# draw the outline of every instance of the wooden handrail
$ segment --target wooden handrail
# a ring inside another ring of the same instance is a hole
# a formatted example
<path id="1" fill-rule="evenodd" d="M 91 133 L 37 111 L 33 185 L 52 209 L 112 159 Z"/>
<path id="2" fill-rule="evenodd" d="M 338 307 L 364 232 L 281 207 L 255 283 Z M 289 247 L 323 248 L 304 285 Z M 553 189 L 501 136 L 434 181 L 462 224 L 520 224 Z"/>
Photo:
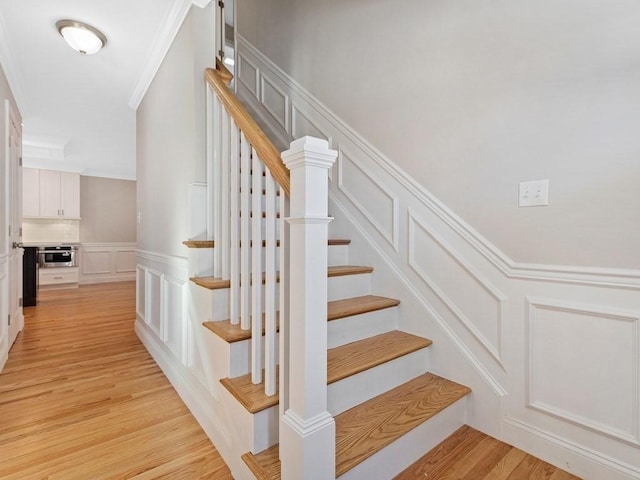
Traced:
<path id="1" fill-rule="evenodd" d="M 221 70 L 206 68 L 205 77 L 208 83 L 214 90 L 219 99 L 251 144 L 276 181 L 285 192 L 290 197 L 290 172 L 281 160 L 280 153 L 229 88 L 225 79 L 229 77 Z"/>

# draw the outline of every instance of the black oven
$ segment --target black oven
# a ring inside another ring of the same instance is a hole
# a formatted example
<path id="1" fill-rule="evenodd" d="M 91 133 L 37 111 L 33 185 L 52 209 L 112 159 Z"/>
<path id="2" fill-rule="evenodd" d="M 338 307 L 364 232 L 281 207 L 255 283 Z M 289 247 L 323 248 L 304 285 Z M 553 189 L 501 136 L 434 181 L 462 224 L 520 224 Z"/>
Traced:
<path id="1" fill-rule="evenodd" d="M 76 257 L 78 246 L 62 245 L 60 246 L 54 246 L 40 247 L 38 251 L 39 261 L 39 265 L 41 268 L 64 267 L 73 267 L 77 266 Z"/>

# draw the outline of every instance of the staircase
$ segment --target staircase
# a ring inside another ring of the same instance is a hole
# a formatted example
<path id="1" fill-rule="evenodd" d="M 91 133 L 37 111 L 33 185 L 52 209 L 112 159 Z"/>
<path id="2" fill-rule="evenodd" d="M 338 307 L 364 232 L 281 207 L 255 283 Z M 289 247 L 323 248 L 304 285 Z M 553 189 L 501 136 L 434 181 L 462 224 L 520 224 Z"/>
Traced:
<path id="1" fill-rule="evenodd" d="M 202 360 L 214 364 L 215 375 L 209 381 L 228 405 L 241 444 L 247 449 L 241 454 L 247 472 L 233 472 L 236 478 L 273 479 L 286 478 L 391 479 L 465 423 L 468 388 L 432 373 L 429 357 L 432 341 L 401 330 L 403 309 L 399 301 L 372 290 L 374 271 L 372 267 L 349 264 L 350 240 L 326 238 L 328 220 L 301 240 L 293 230 L 306 223 L 321 224 L 318 208 L 311 207 L 311 215 L 297 217 L 293 198 L 301 192 L 299 178 L 310 180 L 315 164 L 296 180 L 292 177 L 291 207 L 284 200 L 290 196 L 281 181 L 285 174 L 273 174 L 281 188 L 275 193 L 270 172 L 276 160 L 263 169 L 255 161 L 265 155 L 266 148 L 244 145 L 247 126 L 236 125 L 233 110 L 222 97 L 213 106 L 216 137 L 228 138 L 217 154 L 222 170 L 232 169 L 229 178 L 210 182 L 221 190 L 262 193 L 245 199 L 241 194 L 213 200 L 215 213 L 213 237 L 222 241 L 194 240 L 184 242 L 190 249 L 192 293 L 196 316 L 203 326 L 196 334 L 206 336 L 207 351 Z M 318 399 L 311 396 L 298 401 L 298 377 L 312 384 L 319 372 L 323 375 L 319 413 L 326 411 L 334 420 L 314 423 L 320 416 L 309 413 L 310 422 L 300 413 L 302 434 L 293 461 L 281 452 L 283 418 L 288 410 L 299 411 Z M 325 324 L 308 327 L 290 298 L 298 292 L 311 299 L 324 298 L 324 303 L 308 310 L 312 314 L 321 313 Z M 291 344 L 300 325 L 313 332 L 299 347 L 307 356 L 297 359 Z M 335 446 L 309 439 L 319 430 L 335 423 Z M 302 272 L 306 288 L 302 286 L 293 270 L 308 261 L 322 277 Z M 335 476 L 308 466 L 326 464 L 326 451 L 335 457 Z M 217 95 L 222 88 L 214 70 L 206 74 Z M 285 460 L 295 463 L 300 456 L 303 470 L 290 468 Z M 280 217 L 293 217 L 290 233 Z M 319 178 L 315 177 L 306 185 L 314 190 Z M 283 359 L 287 359 L 285 378 L 281 378 Z M 316 348 L 326 349 L 326 363 Z M 243 164 L 233 168 L 235 154 Z M 296 257 L 300 244 L 307 254 Z M 326 168 L 320 182 L 327 183 Z M 313 442 L 320 447 L 306 451 Z M 321 257 L 317 265 L 313 256 Z"/>

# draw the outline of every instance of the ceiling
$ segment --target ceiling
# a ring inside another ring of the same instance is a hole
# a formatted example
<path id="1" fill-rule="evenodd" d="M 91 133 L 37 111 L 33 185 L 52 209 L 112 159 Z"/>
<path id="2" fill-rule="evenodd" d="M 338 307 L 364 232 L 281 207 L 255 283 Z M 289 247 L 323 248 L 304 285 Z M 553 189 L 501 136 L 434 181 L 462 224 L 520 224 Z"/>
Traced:
<path id="1" fill-rule="evenodd" d="M 191 4 L 189 0 L 0 0 L 0 60 L 23 117 L 23 157 L 25 166 L 72 171 L 87 175 L 131 179 L 135 179 L 135 110 Z M 55 21 L 66 18 L 85 22 L 101 30 L 108 39 L 105 48 L 95 55 L 83 56 L 68 47 L 55 28 Z M 209 1 L 193 1 L 203 7 Z"/>

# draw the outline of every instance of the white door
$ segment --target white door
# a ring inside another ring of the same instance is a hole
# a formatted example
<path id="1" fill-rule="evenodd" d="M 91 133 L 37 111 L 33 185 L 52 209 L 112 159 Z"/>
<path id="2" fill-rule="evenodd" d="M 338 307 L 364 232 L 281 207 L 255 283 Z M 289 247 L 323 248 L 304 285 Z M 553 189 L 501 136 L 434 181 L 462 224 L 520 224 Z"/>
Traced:
<path id="1" fill-rule="evenodd" d="M 8 145 L 8 186 L 7 190 L 8 198 L 9 240 L 8 244 L 9 250 L 9 290 L 8 339 L 10 348 L 24 324 L 24 320 L 22 308 L 22 267 L 23 249 L 21 248 L 22 236 L 22 183 L 21 160 L 21 130 L 20 125 L 10 106 L 9 102 L 5 102 Z"/>

